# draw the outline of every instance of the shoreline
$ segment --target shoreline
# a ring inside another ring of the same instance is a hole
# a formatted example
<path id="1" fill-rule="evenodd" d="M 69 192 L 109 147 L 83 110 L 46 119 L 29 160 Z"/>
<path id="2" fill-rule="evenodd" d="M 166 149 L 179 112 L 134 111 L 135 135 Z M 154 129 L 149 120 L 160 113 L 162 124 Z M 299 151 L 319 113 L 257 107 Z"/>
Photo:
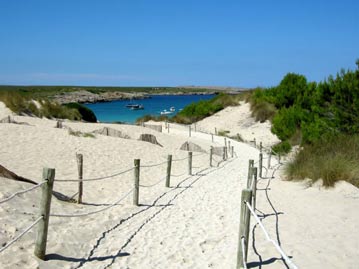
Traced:
<path id="1" fill-rule="evenodd" d="M 152 93 L 138 92 L 134 93 L 128 92 L 114 92 L 94 93 L 84 90 L 76 91 L 53 96 L 51 99 L 61 104 L 75 103 L 86 104 L 93 104 L 107 102 L 122 100 L 138 100 L 149 99 L 152 97 L 150 96 L 163 95 L 179 96 L 184 95 L 199 95 L 216 94 L 220 93 L 216 91 L 200 92 L 168 92 Z"/>

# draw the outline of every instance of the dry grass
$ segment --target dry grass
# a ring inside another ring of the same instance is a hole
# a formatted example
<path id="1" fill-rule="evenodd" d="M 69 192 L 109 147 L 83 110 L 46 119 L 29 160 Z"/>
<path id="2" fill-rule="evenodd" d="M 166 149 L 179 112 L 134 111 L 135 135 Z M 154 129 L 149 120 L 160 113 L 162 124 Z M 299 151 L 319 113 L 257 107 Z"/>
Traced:
<path id="1" fill-rule="evenodd" d="M 310 178 L 313 182 L 322 179 L 324 186 L 333 186 L 338 180 L 345 180 L 358 187 L 359 187 L 359 135 L 353 136 L 342 135 L 337 137 L 326 139 L 314 145 L 307 145 L 304 149 L 299 152 L 294 161 L 288 164 L 286 170 L 288 176 L 290 180 Z"/>

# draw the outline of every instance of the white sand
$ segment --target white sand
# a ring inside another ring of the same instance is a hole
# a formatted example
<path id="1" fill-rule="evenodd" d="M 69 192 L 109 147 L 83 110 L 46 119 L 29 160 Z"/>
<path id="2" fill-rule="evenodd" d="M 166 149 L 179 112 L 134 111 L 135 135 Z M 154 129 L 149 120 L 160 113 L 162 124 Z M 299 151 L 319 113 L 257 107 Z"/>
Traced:
<path id="1" fill-rule="evenodd" d="M 48 261 L 41 261 L 33 256 L 35 229 L 0 254 L 0 268 L 235 268 L 238 243 L 240 195 L 246 179 L 248 159 L 258 159 L 258 150 L 245 144 L 231 141 L 239 158 L 231 158 L 217 167 L 209 168 L 208 154 L 194 153 L 193 176 L 187 176 L 187 160 L 173 162 L 171 188 L 164 188 L 164 181 L 153 187 L 140 189 L 140 207 L 132 206 L 132 194 L 119 204 L 106 211 L 85 217 L 71 218 L 51 217 L 48 236 Z M 42 167 L 55 167 L 57 179 L 77 179 L 77 169 L 75 153 L 84 154 L 84 178 L 102 177 L 133 167 L 133 159 L 140 158 L 143 165 L 165 162 L 168 154 L 172 154 L 174 159 L 187 157 L 187 153 L 178 148 L 188 140 L 208 151 L 210 145 L 223 146 L 223 137 L 216 137 L 213 144 L 210 135 L 192 131 L 192 137 L 188 139 L 188 128 L 170 125 L 170 132 L 159 133 L 150 129 L 135 126 L 102 124 L 92 124 L 65 122 L 64 125 L 83 132 L 90 132 L 107 126 L 127 134 L 132 139 L 124 139 L 99 135 L 94 138 L 77 137 L 69 134 L 68 129 L 55 129 L 56 122 L 52 120 L 14 116 L 16 122 L 26 122 L 30 125 L 0 124 L 0 164 L 20 175 L 41 182 Z M 299 268 L 356 268 L 359 261 L 358 209 L 359 203 L 359 190 L 347 183 L 342 182 L 332 189 L 324 189 L 317 186 L 308 187 L 302 182 L 288 182 L 281 180 L 282 172 L 279 168 L 267 189 L 267 179 L 259 180 L 257 208 L 266 215 L 263 221 L 273 239 L 279 239 L 284 250 Z M 52 200 L 52 213 L 76 214 L 100 209 L 126 194 L 133 187 L 133 170 L 115 178 L 84 183 L 84 204 L 80 205 Z M 256 123 L 251 119 L 248 104 L 237 107 L 229 108 L 199 123 L 196 128 L 213 132 L 215 127 L 237 133 L 247 140 L 255 139 L 269 146 L 278 141 L 270 132 L 269 123 Z M 40 189 L 18 197 L 0 205 L 0 246 L 12 239 L 37 218 Z M 261 259 L 263 268 L 286 268 L 273 246 L 265 241 L 262 231 L 256 226 L 249 251 L 248 264 L 257 266 Z M 165 177 L 166 164 L 156 167 L 141 169 L 141 185 L 152 185 Z M 0 178 L 0 200 L 17 191 L 29 188 L 28 184 Z M 70 196 L 77 192 L 77 182 L 65 183 L 55 182 L 55 190 Z M 162 147 L 137 140 L 141 133 L 154 134 Z M 0 103 L 0 119 L 9 115 L 9 111 Z M 277 219 L 274 211 L 279 212 Z"/>

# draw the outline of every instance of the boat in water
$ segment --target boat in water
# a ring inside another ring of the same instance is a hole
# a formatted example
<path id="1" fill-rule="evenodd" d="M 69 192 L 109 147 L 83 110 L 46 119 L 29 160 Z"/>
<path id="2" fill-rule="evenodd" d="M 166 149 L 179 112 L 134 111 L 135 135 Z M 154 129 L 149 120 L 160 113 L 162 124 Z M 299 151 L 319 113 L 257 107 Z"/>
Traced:
<path id="1" fill-rule="evenodd" d="M 160 112 L 161 115 L 166 115 L 171 114 L 175 112 L 175 107 L 170 107 L 170 110 L 169 111 L 167 110 L 166 109 Z"/>
<path id="2" fill-rule="evenodd" d="M 144 108 L 144 106 L 140 104 L 131 104 L 131 106 L 126 105 L 126 107 L 128 107 L 132 110 L 143 110 Z"/>

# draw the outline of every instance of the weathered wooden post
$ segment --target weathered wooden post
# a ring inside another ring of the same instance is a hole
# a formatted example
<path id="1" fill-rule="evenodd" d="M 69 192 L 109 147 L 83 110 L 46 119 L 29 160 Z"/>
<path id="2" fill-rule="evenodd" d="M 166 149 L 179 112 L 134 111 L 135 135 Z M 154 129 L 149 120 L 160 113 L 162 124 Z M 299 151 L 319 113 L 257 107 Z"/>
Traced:
<path id="1" fill-rule="evenodd" d="M 254 165 L 254 160 L 250 159 L 249 162 L 248 172 L 247 183 L 247 188 L 250 188 L 252 177 L 253 173 L 252 169 Z"/>
<path id="2" fill-rule="evenodd" d="M 237 255 L 237 269 L 241 269 L 244 268 L 244 263 L 246 263 L 247 259 L 248 248 L 249 238 L 250 214 L 250 212 L 246 204 L 247 203 L 251 204 L 252 196 L 252 191 L 249 189 L 244 189 L 243 191 L 242 189 L 241 202 L 240 224 L 239 235 L 239 241 Z M 243 237 L 244 239 L 244 254 L 243 252 L 241 244 L 242 240 Z"/>
<path id="3" fill-rule="evenodd" d="M 255 167 L 251 168 L 253 169 L 253 177 L 252 188 L 252 192 L 253 200 L 252 198 L 253 203 L 253 207 L 251 208 L 255 209 L 256 207 L 256 198 L 257 182 L 257 168 Z"/>
<path id="4" fill-rule="evenodd" d="M 260 149 L 259 147 L 261 154 L 262 152 L 262 142 L 260 142 L 260 147 L 259 145 Z"/>
<path id="5" fill-rule="evenodd" d="M 35 256 L 36 256 L 42 260 L 44 260 L 46 253 L 47 237 L 50 212 L 51 205 L 52 191 L 54 182 L 55 174 L 55 169 L 47 168 L 43 168 L 43 180 L 47 182 L 41 186 L 42 191 L 42 195 L 40 205 L 40 214 L 43 218 L 41 220 L 38 224 L 37 234 L 35 244 L 35 248 L 34 252 Z"/>
<path id="6" fill-rule="evenodd" d="M 167 162 L 167 168 L 166 179 L 166 183 L 165 185 L 166 187 L 170 187 L 170 179 L 171 171 L 172 159 L 172 155 L 168 155 Z"/>
<path id="7" fill-rule="evenodd" d="M 231 149 L 231 156 L 233 159 L 234 153 L 234 146 L 232 146 Z"/>
<path id="8" fill-rule="evenodd" d="M 225 136 L 224 139 L 224 146 L 227 147 L 227 140 Z"/>
<path id="9" fill-rule="evenodd" d="M 170 125 L 171 124 L 167 123 L 167 128 L 169 134 L 170 132 Z"/>
<path id="10" fill-rule="evenodd" d="M 223 161 L 224 161 L 226 157 L 226 153 L 225 150 L 226 152 L 226 147 L 223 147 Z"/>
<path id="11" fill-rule="evenodd" d="M 139 205 L 139 189 L 140 171 L 140 159 L 135 159 L 134 162 L 135 169 L 134 170 L 134 185 L 133 200 L 133 204 L 137 206 Z"/>
<path id="12" fill-rule="evenodd" d="M 191 175 L 192 175 L 192 152 L 188 152 L 188 174 Z"/>
<path id="13" fill-rule="evenodd" d="M 262 178 L 262 174 L 263 160 L 263 155 L 261 152 L 259 155 L 259 177 Z"/>
<path id="14" fill-rule="evenodd" d="M 189 125 L 189 137 L 191 137 L 191 125 Z"/>
<path id="15" fill-rule="evenodd" d="M 213 153 L 213 146 L 211 146 L 210 149 L 210 167 L 212 167 L 212 163 Z"/>
<path id="16" fill-rule="evenodd" d="M 197 131 L 196 127 L 196 123 L 194 123 L 194 131 L 196 132 Z"/>
<path id="17" fill-rule="evenodd" d="M 214 136 L 212 132 L 211 137 L 212 142 L 214 142 Z"/>
<path id="18" fill-rule="evenodd" d="M 83 155 L 81 154 L 76 154 L 77 163 L 78 169 L 78 180 L 79 178 L 78 187 L 78 198 L 77 203 L 82 203 L 83 189 Z"/>
<path id="19" fill-rule="evenodd" d="M 231 146 L 231 142 L 229 140 L 228 142 L 228 152 L 230 152 Z"/>
<path id="20" fill-rule="evenodd" d="M 268 154 L 268 166 L 267 164 L 269 170 L 271 167 L 271 162 L 272 150 L 270 147 L 270 150 Z"/>
<path id="21" fill-rule="evenodd" d="M 56 126 L 56 128 L 62 128 L 62 121 L 57 121 Z"/>
<path id="22" fill-rule="evenodd" d="M 216 126 L 215 129 L 215 135 L 218 135 Z"/>
<path id="23" fill-rule="evenodd" d="M 256 139 L 255 137 L 253 141 L 254 142 L 254 146 L 256 149 Z"/>

